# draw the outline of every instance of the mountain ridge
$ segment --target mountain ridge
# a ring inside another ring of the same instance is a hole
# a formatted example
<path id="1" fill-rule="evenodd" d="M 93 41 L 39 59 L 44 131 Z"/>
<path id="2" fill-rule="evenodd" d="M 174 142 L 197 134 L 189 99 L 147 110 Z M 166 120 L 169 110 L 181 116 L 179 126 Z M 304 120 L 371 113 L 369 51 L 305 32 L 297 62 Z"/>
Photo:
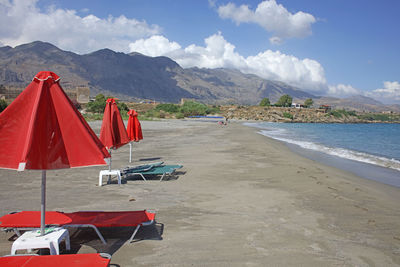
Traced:
<path id="1" fill-rule="evenodd" d="M 23 88 L 30 82 L 35 74 L 42 70 L 50 70 L 60 75 L 63 87 L 70 89 L 80 86 L 85 86 L 91 89 L 92 94 L 102 93 L 110 94 L 125 100 L 151 99 L 161 102 L 179 102 L 181 98 L 190 98 L 204 103 L 221 104 L 237 104 L 254 105 L 259 103 L 263 97 L 268 97 L 274 104 L 283 93 L 292 96 L 295 102 L 300 102 L 311 97 L 317 105 L 321 103 L 351 108 L 352 103 L 357 107 L 372 110 L 382 110 L 386 108 L 397 110 L 397 106 L 386 106 L 370 98 L 342 100 L 335 98 L 325 98 L 311 94 L 282 82 L 263 79 L 253 74 L 244 74 L 238 70 L 222 68 L 215 69 L 197 68 L 182 68 L 178 63 L 167 57 L 151 57 L 135 52 L 128 54 L 114 51 L 106 48 L 82 55 L 60 49 L 52 44 L 40 41 L 36 41 L 31 43 L 20 45 L 13 48 L 8 46 L 0 47 L 0 84 Z"/>

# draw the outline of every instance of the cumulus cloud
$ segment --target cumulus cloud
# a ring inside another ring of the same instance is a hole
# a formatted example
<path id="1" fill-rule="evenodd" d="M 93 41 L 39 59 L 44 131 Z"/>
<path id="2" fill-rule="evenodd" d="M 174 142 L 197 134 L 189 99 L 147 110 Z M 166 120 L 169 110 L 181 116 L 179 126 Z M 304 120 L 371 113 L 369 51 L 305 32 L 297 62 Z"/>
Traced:
<path id="1" fill-rule="evenodd" d="M 53 7 L 48 7 L 45 11 L 41 10 L 37 7 L 37 0 L 0 0 L 0 38 L 0 42 L 9 45 L 13 46 L 38 40 L 50 42 L 63 49 L 70 50 L 80 53 L 86 53 L 106 47 L 117 51 L 128 52 L 130 41 L 142 38 L 146 38 L 161 32 L 160 26 L 155 25 L 150 25 L 143 21 L 128 18 L 122 15 L 118 17 L 109 16 L 108 18 L 103 19 L 91 14 L 84 16 L 79 16 L 75 10 L 58 9 Z"/>
<path id="2" fill-rule="evenodd" d="M 170 42 L 168 39 L 163 36 L 158 35 L 154 35 L 147 39 L 140 39 L 134 42 L 135 43 L 130 43 L 129 46 L 130 51 L 133 51 L 141 53 L 150 56 L 154 57 L 156 56 L 168 54 L 170 52 L 175 51 L 180 49 L 181 47 L 178 43 L 174 42 Z"/>
<path id="3" fill-rule="evenodd" d="M 394 82 L 389 81 L 385 81 L 383 84 L 383 88 L 376 89 L 372 91 L 367 93 L 368 96 L 375 98 L 385 103 L 400 103 L 400 83 L 397 81 L 392 81 Z"/>
<path id="4" fill-rule="evenodd" d="M 340 84 L 336 85 L 330 85 L 328 88 L 327 95 L 337 97 L 346 97 L 356 95 L 361 95 L 363 94 L 361 90 L 355 88 L 350 85 Z"/>
<path id="5" fill-rule="evenodd" d="M 162 36 L 154 36 L 150 38 L 138 40 L 130 44 L 131 52 L 136 51 L 147 55 L 156 56 L 167 56 L 179 63 L 182 67 L 219 68 L 232 68 L 237 69 L 245 73 L 255 74 L 263 78 L 282 81 L 301 88 L 313 93 L 323 93 L 327 90 L 326 81 L 323 67 L 317 61 L 310 59 L 300 59 L 293 56 L 284 54 L 278 51 L 267 50 L 254 56 L 244 57 L 235 51 L 234 45 L 225 40 L 221 33 L 217 33 L 205 39 L 205 46 L 200 46 L 193 44 L 183 48 L 178 44 L 170 41 L 166 38 Z"/>
<path id="6" fill-rule="evenodd" d="M 311 25 L 317 21 L 313 15 L 300 11 L 294 14 L 289 12 L 283 5 L 277 4 L 275 0 L 268 0 L 260 3 L 254 11 L 250 9 L 248 5 L 237 6 L 233 3 L 229 3 L 225 5 L 219 6 L 217 10 L 220 17 L 224 19 L 230 19 L 237 23 L 235 24 L 248 23 L 254 23 L 259 25 L 269 32 L 273 33 L 273 35 L 270 39 L 271 44 L 278 44 L 282 43 L 284 39 L 293 38 L 301 38 L 312 34 Z"/>

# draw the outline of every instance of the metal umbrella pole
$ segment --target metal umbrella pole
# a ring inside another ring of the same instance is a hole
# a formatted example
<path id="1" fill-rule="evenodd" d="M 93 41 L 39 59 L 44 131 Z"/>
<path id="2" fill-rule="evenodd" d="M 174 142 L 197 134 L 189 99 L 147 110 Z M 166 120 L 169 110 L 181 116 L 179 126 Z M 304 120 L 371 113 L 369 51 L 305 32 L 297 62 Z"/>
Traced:
<path id="1" fill-rule="evenodd" d="M 46 201 L 46 170 L 42 170 L 42 174 L 41 191 L 41 222 L 40 233 L 42 237 L 45 233 L 45 219 Z"/>

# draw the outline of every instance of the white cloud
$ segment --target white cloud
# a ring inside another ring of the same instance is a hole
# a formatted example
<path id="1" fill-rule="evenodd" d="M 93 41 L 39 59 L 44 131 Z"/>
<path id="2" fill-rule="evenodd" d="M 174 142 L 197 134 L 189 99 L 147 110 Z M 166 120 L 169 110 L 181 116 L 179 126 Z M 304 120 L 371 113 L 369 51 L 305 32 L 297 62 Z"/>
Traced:
<path id="1" fill-rule="evenodd" d="M 399 104 L 400 102 L 400 83 L 397 81 L 392 81 L 394 82 L 388 81 L 383 82 L 384 88 L 376 89 L 372 91 L 367 93 L 368 96 L 375 98 L 385 103 L 395 103 Z"/>
<path id="2" fill-rule="evenodd" d="M 0 42 L 13 46 L 38 40 L 50 42 L 63 49 L 70 50 L 80 53 L 85 53 L 104 48 L 106 47 L 118 51 L 127 52 L 129 43 L 134 40 L 151 36 L 161 32 L 160 26 L 154 25 L 149 25 L 144 21 L 139 21 L 135 19 L 130 19 L 122 15 L 118 17 L 109 16 L 106 20 L 90 14 L 83 17 L 79 16 L 75 10 L 57 9 L 51 6 L 45 11 L 40 10 L 37 6 L 37 0 L 0 0 Z"/>
<path id="3" fill-rule="evenodd" d="M 345 97 L 357 95 L 361 95 L 363 94 L 361 90 L 355 88 L 350 85 L 340 84 L 336 85 L 330 85 L 328 88 L 327 95 L 335 97 Z"/>
<path id="4" fill-rule="evenodd" d="M 235 51 L 235 46 L 225 40 L 221 33 L 217 33 L 205 39 L 205 46 L 190 45 L 185 48 L 174 42 L 170 42 L 167 38 L 160 36 L 153 37 L 146 39 L 142 39 L 130 44 L 131 52 L 136 51 L 147 55 L 156 56 L 167 56 L 179 63 L 182 67 L 219 68 L 234 68 L 246 73 L 252 73 L 266 79 L 279 80 L 304 89 L 310 92 L 323 94 L 327 89 L 325 76 L 323 67 L 317 61 L 310 59 L 299 59 L 293 56 L 284 54 L 278 51 L 267 50 L 256 55 L 245 58 Z"/>
<path id="5" fill-rule="evenodd" d="M 241 23 L 254 23 L 259 25 L 265 29 L 265 30 L 274 34 L 274 36 L 270 38 L 270 42 L 274 44 L 282 43 L 284 39 L 293 38 L 300 38 L 305 37 L 311 34 L 311 25 L 316 22 L 315 17 L 311 14 L 300 11 L 294 14 L 289 12 L 283 5 L 277 4 L 275 0 L 267 0 L 261 2 L 254 11 L 249 9 L 249 6 L 245 5 L 237 6 L 233 3 L 229 3 L 218 7 L 218 13 L 221 18 L 226 19 L 231 19 L 239 25 Z"/>
<path id="6" fill-rule="evenodd" d="M 178 43 L 174 42 L 170 42 L 168 39 L 163 36 L 158 35 L 154 35 L 147 39 L 140 39 L 134 42 L 135 43 L 130 43 L 129 46 L 130 51 L 133 51 L 141 53 L 149 56 L 156 57 L 154 56 L 164 55 L 170 52 L 180 49 L 181 47 Z"/>

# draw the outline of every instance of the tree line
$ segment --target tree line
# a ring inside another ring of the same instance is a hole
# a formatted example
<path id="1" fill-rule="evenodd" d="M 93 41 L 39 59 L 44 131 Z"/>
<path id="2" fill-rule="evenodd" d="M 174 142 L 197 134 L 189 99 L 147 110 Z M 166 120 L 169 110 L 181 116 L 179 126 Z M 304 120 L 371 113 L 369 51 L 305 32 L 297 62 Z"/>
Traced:
<path id="1" fill-rule="evenodd" d="M 271 104 L 269 98 L 263 98 L 259 104 L 261 106 L 267 106 L 286 107 L 291 107 L 293 101 L 292 97 L 287 94 L 284 95 L 283 94 L 275 104 Z M 310 98 L 309 98 L 305 100 L 303 106 L 307 108 L 312 106 L 313 104 L 313 100 Z"/>

